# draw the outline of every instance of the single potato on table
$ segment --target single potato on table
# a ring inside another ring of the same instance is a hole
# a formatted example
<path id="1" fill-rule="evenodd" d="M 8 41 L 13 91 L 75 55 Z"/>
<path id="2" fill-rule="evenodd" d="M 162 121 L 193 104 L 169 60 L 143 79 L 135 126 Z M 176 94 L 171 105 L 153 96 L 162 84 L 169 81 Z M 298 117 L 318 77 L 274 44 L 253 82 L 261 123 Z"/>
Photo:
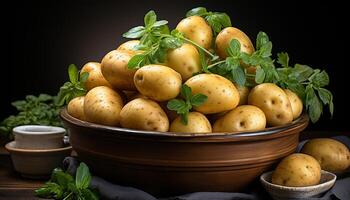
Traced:
<path id="1" fill-rule="evenodd" d="M 84 85 L 86 89 L 88 91 L 95 87 L 99 86 L 103 86 L 112 87 L 109 82 L 105 79 L 101 71 L 101 67 L 100 63 L 96 62 L 87 62 L 82 68 L 80 72 L 80 74 L 84 73 L 85 72 L 89 73 L 88 79 L 87 80 Z"/>
<path id="2" fill-rule="evenodd" d="M 221 117 L 214 123 L 213 128 L 213 132 L 229 132 L 250 131 L 254 131 L 263 130 L 266 126 L 266 118 L 264 113 L 262 110 L 255 106 L 249 105 L 241 105 L 230 111 L 225 114 L 225 115 Z"/>
<path id="3" fill-rule="evenodd" d="M 264 112 L 267 120 L 268 125 L 273 126 L 285 125 L 293 121 L 293 114 L 290 102 L 285 92 L 279 87 L 275 84 L 271 83 L 264 83 L 254 87 L 251 91 L 248 97 L 248 104 L 257 106 Z"/>
<path id="4" fill-rule="evenodd" d="M 190 112 L 188 115 L 188 124 L 186 125 L 182 123 L 181 118 L 179 115 L 171 124 L 170 127 L 170 132 L 192 133 L 207 133 L 212 132 L 212 128 L 210 123 L 206 117 L 206 116 L 198 112 Z"/>
<path id="5" fill-rule="evenodd" d="M 136 88 L 133 81 L 134 75 L 136 71 L 135 69 L 128 69 L 128 63 L 134 54 L 132 52 L 124 50 L 113 50 L 103 57 L 101 64 L 101 70 L 103 75 L 106 79 L 112 86 L 114 89 L 123 90 L 136 90 Z"/>
<path id="6" fill-rule="evenodd" d="M 173 69 L 179 73 L 181 74 L 183 82 L 190 78 L 193 74 L 198 72 L 200 71 L 202 67 L 201 68 L 200 56 L 197 49 L 193 45 L 184 43 L 181 47 L 174 49 L 168 50 L 165 65 Z"/>
<path id="7" fill-rule="evenodd" d="M 294 119 L 298 118 L 301 114 L 303 110 L 303 104 L 301 100 L 297 94 L 288 89 L 284 89 L 285 92 L 291 104 L 291 106 L 293 114 L 293 119 Z"/>
<path id="8" fill-rule="evenodd" d="M 241 52 L 244 52 L 248 54 L 252 54 L 255 51 L 252 43 L 248 36 L 245 33 L 238 29 L 233 27 L 228 27 L 226 28 L 225 28 L 217 35 L 215 43 L 216 43 L 216 51 L 220 58 L 225 59 L 228 55 L 226 51 L 230 44 L 231 40 L 235 39 L 239 41 L 241 45 Z"/>
<path id="9" fill-rule="evenodd" d="M 340 173 L 346 171 L 350 166 L 350 153 L 348 148 L 342 143 L 336 140 L 328 138 L 318 138 L 316 139 L 312 139 L 307 142 L 302 148 L 301 152 L 309 155 L 315 158 L 320 164 L 322 169 L 328 171 L 336 173 Z"/>
<path id="10" fill-rule="evenodd" d="M 157 65 L 151 64 L 153 65 L 146 65 L 136 71 L 134 78 L 134 82 L 137 89 L 141 94 L 154 100 L 159 101 L 164 101 L 172 99 L 176 97 L 180 92 L 181 87 L 182 83 L 182 79 L 180 74 L 174 70 L 166 66 L 161 65 Z"/>
<path id="11" fill-rule="evenodd" d="M 67 110 L 68 114 L 69 114 L 74 117 L 81 120 L 85 121 L 84 106 L 84 96 L 80 96 L 73 99 L 68 103 Z"/>
<path id="12" fill-rule="evenodd" d="M 275 170 L 272 175 L 272 183 L 275 184 L 284 186 L 299 187 L 310 186 L 314 185 L 319 184 L 321 176 L 321 168 L 319 164 L 316 159 L 311 156 L 305 154 L 297 153 L 292 154 L 286 157 L 280 162 Z"/>
<path id="13" fill-rule="evenodd" d="M 123 108 L 120 113 L 120 123 L 122 127 L 126 128 L 142 130 L 166 132 L 169 128 L 169 121 L 165 113 L 159 105 L 159 104 L 152 100 L 148 99 L 141 98 L 137 98 L 127 103 Z"/>
<path id="14" fill-rule="evenodd" d="M 123 101 L 121 97 L 117 92 L 110 88 L 105 86 L 100 86 L 94 88 L 87 93 L 84 99 L 84 113 L 87 121 L 100 124 L 106 125 L 117 126 L 120 120 L 120 112 L 123 106 Z"/>
<path id="15" fill-rule="evenodd" d="M 212 40 L 213 36 L 211 27 L 208 24 L 205 19 L 199 16 L 190 16 L 180 21 L 176 28 L 179 32 L 183 33 L 185 37 L 193 41 L 197 44 L 206 49 L 210 49 L 212 42 Z"/>
<path id="16" fill-rule="evenodd" d="M 201 93 L 207 96 L 208 98 L 206 102 L 200 106 L 195 106 L 193 109 L 204 114 L 211 114 L 218 113 L 226 111 L 231 110 L 237 106 L 239 102 L 240 98 L 238 91 L 232 82 L 225 78 L 221 76 L 214 74 L 201 74 L 193 76 L 184 83 L 191 88 L 193 95 Z"/>

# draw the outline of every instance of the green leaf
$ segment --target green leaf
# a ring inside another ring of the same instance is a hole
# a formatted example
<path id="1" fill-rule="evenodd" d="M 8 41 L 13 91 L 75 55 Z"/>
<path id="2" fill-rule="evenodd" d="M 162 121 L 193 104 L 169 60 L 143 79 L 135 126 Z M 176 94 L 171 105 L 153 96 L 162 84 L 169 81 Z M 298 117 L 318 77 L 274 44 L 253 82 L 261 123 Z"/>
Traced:
<path id="1" fill-rule="evenodd" d="M 317 87 L 323 87 L 328 85 L 329 83 L 329 77 L 326 71 L 323 70 L 322 72 L 318 73 L 314 76 L 313 77 L 311 80 L 312 83 Z"/>
<path id="2" fill-rule="evenodd" d="M 176 111 L 181 110 L 183 110 L 183 108 L 187 107 L 185 101 L 178 99 L 174 99 L 170 100 L 167 104 L 167 108 L 170 110 Z M 180 113 L 182 113 L 181 111 Z"/>
<path id="3" fill-rule="evenodd" d="M 232 57 L 239 57 L 241 49 L 240 46 L 240 42 L 236 39 L 232 39 L 229 44 L 229 46 L 226 51 L 227 51 L 228 54 Z"/>
<path id="4" fill-rule="evenodd" d="M 201 49 L 197 48 L 197 49 L 199 53 L 200 59 L 202 70 L 202 71 L 206 73 L 211 73 L 208 68 L 208 66 L 205 55 L 204 51 Z"/>
<path id="5" fill-rule="evenodd" d="M 162 38 L 160 45 L 162 47 L 168 49 L 173 49 L 181 47 L 181 46 L 183 43 L 183 41 L 175 37 L 167 37 L 163 39 Z"/>
<path id="6" fill-rule="evenodd" d="M 314 70 L 310 67 L 306 65 L 296 64 L 295 64 L 294 68 L 291 69 L 291 73 L 288 76 L 289 78 L 294 79 L 301 83 L 309 79 L 309 78 L 314 72 Z"/>
<path id="7" fill-rule="evenodd" d="M 69 78 L 71 83 L 72 82 L 74 84 L 78 82 L 78 71 L 77 67 L 73 64 L 70 64 L 68 70 Z"/>
<path id="8" fill-rule="evenodd" d="M 75 183 L 78 189 L 85 189 L 89 187 L 91 179 L 91 175 L 90 174 L 89 169 L 85 163 L 81 162 L 78 168 L 77 169 L 76 175 L 76 179 Z"/>
<path id="9" fill-rule="evenodd" d="M 207 101 L 208 97 L 206 95 L 202 94 L 196 94 L 192 96 L 190 100 L 191 104 L 194 106 L 200 106 Z"/>
<path id="10" fill-rule="evenodd" d="M 288 53 L 284 52 L 280 52 L 282 53 L 278 53 L 277 56 L 278 58 L 277 63 L 279 63 L 282 67 L 287 68 L 289 67 L 289 57 Z"/>
<path id="11" fill-rule="evenodd" d="M 232 25 L 230 17 L 225 13 L 218 13 L 217 15 L 222 26 L 222 28 L 231 27 Z"/>
<path id="12" fill-rule="evenodd" d="M 39 197 L 48 198 L 62 199 L 63 198 L 63 194 L 64 192 L 60 185 L 59 185 L 56 183 L 51 182 L 47 182 L 43 187 L 36 190 L 35 191 L 35 195 Z"/>
<path id="13" fill-rule="evenodd" d="M 131 29 L 125 33 L 124 32 L 123 37 L 133 39 L 141 38 L 145 33 L 145 27 L 141 26 L 136 26 L 138 27 L 135 27 Z"/>
<path id="14" fill-rule="evenodd" d="M 207 14 L 207 12 L 206 8 L 202 7 L 196 7 L 198 8 L 194 8 L 189 11 L 186 13 L 186 17 L 193 16 L 201 16 Z"/>
<path id="15" fill-rule="evenodd" d="M 168 21 L 166 20 L 162 20 L 155 22 L 153 25 L 153 27 L 158 27 L 168 24 Z"/>
<path id="16" fill-rule="evenodd" d="M 266 44 L 269 42 L 269 38 L 267 34 L 264 32 L 260 31 L 257 36 L 256 43 L 256 49 L 259 50 Z"/>
<path id="17" fill-rule="evenodd" d="M 12 102 L 11 105 L 15 107 L 17 110 L 22 111 L 26 108 L 27 102 L 24 100 L 20 100 L 18 101 Z"/>
<path id="18" fill-rule="evenodd" d="M 265 78 L 265 71 L 259 66 L 257 66 L 256 69 L 255 82 L 259 84 L 263 83 Z"/>
<path id="19" fill-rule="evenodd" d="M 129 69 L 133 69 L 141 67 L 144 62 L 145 62 L 146 56 L 143 54 L 139 54 L 135 55 L 130 59 L 128 63 L 128 67 Z"/>
<path id="20" fill-rule="evenodd" d="M 184 37 L 182 33 L 175 29 L 171 31 L 171 35 L 180 39 L 183 37 Z"/>
<path id="21" fill-rule="evenodd" d="M 309 85 L 306 89 L 306 105 L 310 119 L 314 123 L 318 121 L 322 113 L 323 107 L 313 88 L 310 86 Z"/>
<path id="22" fill-rule="evenodd" d="M 188 125 L 188 113 L 190 112 L 186 112 L 182 114 L 181 115 L 181 121 L 184 125 Z"/>
<path id="23" fill-rule="evenodd" d="M 87 72 L 83 72 L 80 76 L 80 83 L 81 81 L 84 85 L 87 80 L 89 76 L 89 73 Z"/>
<path id="24" fill-rule="evenodd" d="M 273 54 L 271 53 L 272 49 L 272 43 L 270 42 L 266 42 L 268 43 L 263 44 L 259 50 L 259 52 L 260 56 L 264 58 L 269 57 Z"/>
<path id="25" fill-rule="evenodd" d="M 332 98 L 332 95 L 330 91 L 326 89 L 322 88 L 317 88 L 318 93 L 320 98 L 324 105 L 329 104 Z"/>
<path id="26" fill-rule="evenodd" d="M 157 17 L 154 11 L 152 10 L 150 10 L 144 17 L 144 23 L 146 28 L 152 27 L 155 23 L 157 19 Z"/>
<path id="27" fill-rule="evenodd" d="M 185 84 L 183 84 L 181 88 L 181 94 L 185 99 L 186 100 L 190 100 L 192 95 L 192 91 L 190 87 Z"/>
<path id="28" fill-rule="evenodd" d="M 99 197 L 94 193 L 90 190 L 89 189 L 85 189 L 80 192 L 82 192 L 82 196 L 84 200 L 99 200 Z"/>
<path id="29" fill-rule="evenodd" d="M 245 85 L 246 80 L 246 76 L 244 70 L 240 67 L 236 67 L 231 71 L 233 79 L 238 85 L 243 86 Z"/>

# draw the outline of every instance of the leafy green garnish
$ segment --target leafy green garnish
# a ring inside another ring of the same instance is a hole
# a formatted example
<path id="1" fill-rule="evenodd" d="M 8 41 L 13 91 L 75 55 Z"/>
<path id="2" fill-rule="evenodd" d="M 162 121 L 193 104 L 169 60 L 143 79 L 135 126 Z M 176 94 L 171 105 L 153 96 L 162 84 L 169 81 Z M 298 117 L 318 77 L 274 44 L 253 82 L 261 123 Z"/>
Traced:
<path id="1" fill-rule="evenodd" d="M 98 192 L 90 188 L 89 187 L 91 180 L 91 176 L 88 168 L 86 164 L 82 162 L 77 169 L 75 180 L 69 173 L 65 172 L 61 169 L 57 168 L 53 170 L 50 181 L 46 182 L 43 186 L 35 191 L 36 196 L 43 198 L 52 198 L 60 200 L 99 200 Z"/>
<path id="2" fill-rule="evenodd" d="M 74 64 L 70 64 L 68 68 L 68 73 L 70 81 L 63 84 L 65 85 L 61 86 L 60 90 L 57 96 L 57 100 L 56 103 L 58 106 L 62 106 L 69 103 L 73 98 L 85 95 L 87 91 L 86 90 L 84 85 L 88 78 L 89 74 L 85 72 L 80 75 L 77 68 Z"/>
<path id="3" fill-rule="evenodd" d="M 217 12 L 213 12 L 207 11 L 207 9 L 203 7 L 196 7 L 198 8 L 194 8 L 186 13 L 186 17 L 193 16 L 200 16 L 204 18 L 208 23 L 211 27 L 213 31 L 214 37 L 224 28 L 232 26 L 230 17 L 225 13 Z"/>
<path id="4" fill-rule="evenodd" d="M 207 99 L 208 98 L 207 96 L 202 94 L 198 94 L 192 95 L 192 91 L 190 87 L 185 84 L 183 84 L 181 90 L 181 96 L 185 99 L 174 99 L 170 100 L 167 104 L 167 108 L 170 110 L 176 111 L 181 117 L 181 122 L 186 125 L 188 124 L 188 114 L 190 110 L 191 110 L 193 106 L 199 106 L 203 104 Z"/>
<path id="5" fill-rule="evenodd" d="M 12 115 L 5 119 L 0 123 L 0 132 L 6 136 L 12 138 L 11 132 L 14 127 L 22 125 L 43 125 L 62 126 L 59 116 L 60 107 L 54 103 L 56 98 L 55 96 L 51 96 L 46 94 L 41 94 L 37 97 L 32 95 L 27 95 L 24 100 L 15 101 L 11 103 L 17 110 L 19 113 L 16 115 Z"/>

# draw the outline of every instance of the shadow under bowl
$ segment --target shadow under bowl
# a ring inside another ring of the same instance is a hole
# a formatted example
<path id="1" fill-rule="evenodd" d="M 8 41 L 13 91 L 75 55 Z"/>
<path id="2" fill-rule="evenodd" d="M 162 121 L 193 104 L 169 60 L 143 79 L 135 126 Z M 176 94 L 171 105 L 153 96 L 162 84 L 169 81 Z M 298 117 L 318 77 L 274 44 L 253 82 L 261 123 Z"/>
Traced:
<path id="1" fill-rule="evenodd" d="M 308 124 L 309 118 L 305 114 L 286 126 L 275 127 L 256 132 L 214 133 L 199 134 L 145 131 L 128 129 L 102 125 L 82 121 L 70 116 L 65 108 L 59 113 L 65 125 L 69 130 L 70 141 L 80 160 L 86 163 L 90 168 L 93 174 L 100 176 L 115 183 L 138 188 L 156 196 L 168 196 L 200 191 L 224 191 L 231 192 L 240 191 L 245 188 L 263 173 L 268 170 L 283 157 L 295 152 L 299 139 L 300 132 L 305 129 Z"/>

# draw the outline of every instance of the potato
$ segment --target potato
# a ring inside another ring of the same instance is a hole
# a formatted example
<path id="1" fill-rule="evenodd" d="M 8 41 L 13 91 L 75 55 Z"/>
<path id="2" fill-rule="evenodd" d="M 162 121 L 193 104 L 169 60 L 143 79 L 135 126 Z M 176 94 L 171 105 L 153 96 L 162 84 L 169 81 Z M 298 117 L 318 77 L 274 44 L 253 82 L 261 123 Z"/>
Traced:
<path id="1" fill-rule="evenodd" d="M 148 99 L 138 98 L 131 101 L 124 106 L 121 111 L 120 116 L 121 117 L 120 122 L 122 127 L 126 128 L 142 130 L 166 132 L 169 128 L 169 121 L 165 113 L 159 105 L 155 101 Z"/>
<path id="2" fill-rule="evenodd" d="M 181 75 L 172 69 L 168 67 L 160 65 L 146 65 L 138 70 L 135 74 L 134 81 L 136 87 L 139 92 L 143 95 L 157 101 L 164 101 L 172 99 L 176 97 L 180 92 L 181 87 L 182 83 Z"/>
<path id="3" fill-rule="evenodd" d="M 120 112 L 123 106 L 123 101 L 120 95 L 112 89 L 108 87 L 104 86 L 98 86 L 89 91 L 86 95 L 84 101 L 84 110 L 85 116 L 87 121 L 100 124 L 107 125 L 116 126 L 119 124 L 120 116 Z"/>
<path id="4" fill-rule="evenodd" d="M 299 153 L 295 153 L 286 157 L 280 162 L 275 170 L 272 175 L 272 183 L 274 184 L 286 186 L 297 187 L 310 186 L 314 185 L 319 184 L 321 176 L 321 168 L 317 160 L 311 156 L 304 154 Z"/>
<path id="5" fill-rule="evenodd" d="M 247 103 L 249 92 L 250 91 L 248 87 L 245 86 L 241 86 L 236 83 L 234 83 L 234 84 L 237 89 L 239 93 L 240 98 L 238 106 L 239 105 L 243 105 L 247 104 Z"/>
<path id="6" fill-rule="evenodd" d="M 212 132 L 212 128 L 210 123 L 206 117 L 206 116 L 198 112 L 190 112 L 188 115 L 188 123 L 189 124 L 185 125 L 181 122 L 181 117 L 179 116 L 171 123 L 170 128 L 170 132 L 190 133 L 207 133 Z"/>
<path id="7" fill-rule="evenodd" d="M 192 77 L 193 73 L 200 72 L 201 68 L 200 56 L 197 49 L 192 45 L 184 43 L 181 47 L 174 49 L 168 51 L 167 54 L 165 65 L 173 69 L 179 73 L 181 74 L 183 82 L 184 80 L 185 82 L 188 78 Z"/>
<path id="8" fill-rule="evenodd" d="M 105 86 L 112 87 L 109 83 L 104 77 L 101 71 L 101 67 L 100 63 L 94 62 L 87 62 L 82 68 L 80 72 L 80 74 L 85 73 L 83 72 L 88 72 L 89 74 L 88 78 L 84 85 L 87 90 L 90 90 L 95 87 L 100 86 Z"/>
<path id="9" fill-rule="evenodd" d="M 102 59 L 101 66 L 101 70 L 103 75 L 106 79 L 112 86 L 113 88 L 121 90 L 136 90 L 133 80 L 136 70 L 132 69 L 134 70 L 128 69 L 127 65 L 129 60 L 130 60 L 133 55 L 134 54 L 129 51 L 118 50 L 114 50 L 105 55 L 106 56 Z"/>
<path id="10" fill-rule="evenodd" d="M 308 141 L 302 148 L 301 152 L 309 155 L 315 158 L 320 164 L 322 169 L 328 171 L 336 173 L 340 173 L 346 171 L 350 166 L 350 156 L 349 149 L 342 143 L 336 140 L 327 138 L 319 138 L 313 139 Z"/>
<path id="11" fill-rule="evenodd" d="M 117 50 L 126 51 L 128 51 L 132 53 L 133 54 L 137 53 L 141 53 L 143 51 L 139 50 L 134 50 L 133 48 L 141 42 L 138 40 L 131 40 L 126 42 L 125 42 L 118 47 Z"/>
<path id="12" fill-rule="evenodd" d="M 284 89 L 284 91 L 286 94 L 290 102 L 293 114 L 293 119 L 294 119 L 298 118 L 301 114 L 303 110 L 303 104 L 301 100 L 297 94 L 288 89 Z"/>
<path id="13" fill-rule="evenodd" d="M 232 110 L 228 112 L 223 116 L 221 117 L 214 123 L 213 128 L 213 132 L 228 132 L 249 131 L 254 131 L 263 130 L 266 126 L 266 118 L 264 113 L 262 110 L 255 106 L 249 105 L 241 105 Z"/>
<path id="14" fill-rule="evenodd" d="M 190 16 L 180 21 L 176 28 L 179 32 L 183 33 L 185 37 L 193 41 L 197 44 L 205 48 L 205 49 L 209 49 L 211 47 L 212 41 L 213 36 L 211 27 L 208 25 L 205 19 L 199 16 Z"/>
<path id="15" fill-rule="evenodd" d="M 267 121 L 268 125 L 273 126 L 285 125 L 293 121 L 293 114 L 289 100 L 285 92 L 280 88 L 276 85 L 272 83 L 264 83 L 254 87 L 249 94 L 248 99 L 248 104 L 257 106 L 264 111 Z"/>
<path id="16" fill-rule="evenodd" d="M 84 106 L 84 96 L 80 96 L 73 99 L 69 102 L 67 106 L 67 110 L 68 114 L 69 114 L 74 117 L 81 120 L 85 121 Z"/>
<path id="17" fill-rule="evenodd" d="M 244 52 L 248 54 L 252 54 L 255 51 L 252 43 L 248 36 L 245 33 L 238 29 L 233 27 L 228 27 L 224 29 L 217 35 L 215 43 L 216 43 L 216 51 L 219 56 L 223 59 L 224 59 L 228 56 L 226 50 L 229 46 L 230 41 L 234 39 L 235 39 L 239 41 L 241 45 L 241 52 Z"/>
<path id="18" fill-rule="evenodd" d="M 230 110 L 234 108 L 238 105 L 240 97 L 238 91 L 232 82 L 225 78 L 221 76 L 214 74 L 199 74 L 189 79 L 184 83 L 192 89 L 192 93 L 196 94 L 200 93 L 206 95 L 208 98 L 206 102 L 200 106 L 194 108 L 194 110 L 198 111 L 204 114 L 210 114 L 217 113 Z"/>

